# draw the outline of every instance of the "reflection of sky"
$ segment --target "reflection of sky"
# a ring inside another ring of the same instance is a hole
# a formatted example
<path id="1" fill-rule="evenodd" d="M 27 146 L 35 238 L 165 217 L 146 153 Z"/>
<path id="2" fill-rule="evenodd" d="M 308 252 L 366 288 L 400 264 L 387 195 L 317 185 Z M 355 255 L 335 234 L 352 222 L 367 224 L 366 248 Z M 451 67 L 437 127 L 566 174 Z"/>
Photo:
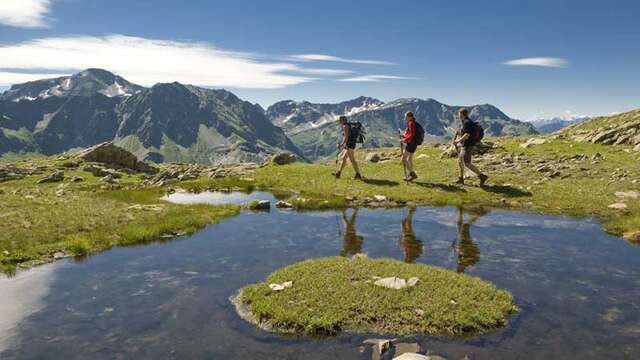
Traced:
<path id="1" fill-rule="evenodd" d="M 195 193 L 177 192 L 163 197 L 162 199 L 171 202 L 181 204 L 192 204 L 196 203 L 213 204 L 241 204 L 249 202 L 253 200 L 265 200 L 274 201 L 275 199 L 272 194 L 265 192 L 253 192 L 249 194 L 238 192 L 216 192 L 207 191 L 199 193 Z"/>
<path id="2" fill-rule="evenodd" d="M 54 275 L 56 267 L 52 264 L 32 269 L 28 271 L 20 272 L 13 278 L 0 277 L 0 317 L 0 352 L 8 348 L 17 334 L 20 323 L 30 315 L 44 307 L 43 299 L 48 295 L 52 283 L 55 277 Z"/>

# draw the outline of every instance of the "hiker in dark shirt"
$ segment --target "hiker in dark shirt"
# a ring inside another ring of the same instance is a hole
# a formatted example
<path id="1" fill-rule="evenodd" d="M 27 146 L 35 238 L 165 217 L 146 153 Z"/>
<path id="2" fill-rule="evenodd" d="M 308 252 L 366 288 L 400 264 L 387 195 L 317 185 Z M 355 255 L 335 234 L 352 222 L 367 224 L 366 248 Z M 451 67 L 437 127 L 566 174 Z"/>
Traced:
<path id="1" fill-rule="evenodd" d="M 350 257 L 362 253 L 362 248 L 364 237 L 357 234 L 355 223 L 357 217 L 358 209 L 354 209 L 350 218 L 348 218 L 346 210 L 342 210 L 342 220 L 344 228 L 343 243 L 343 248 L 341 252 L 341 256 Z"/>
<path id="2" fill-rule="evenodd" d="M 339 170 L 335 171 L 333 174 L 336 178 L 340 178 L 342 172 L 348 161 L 350 161 L 355 171 L 355 179 L 362 179 L 357 162 L 355 158 L 355 151 L 358 134 L 353 133 L 353 131 L 347 120 L 347 116 L 339 116 L 339 123 L 343 131 L 343 136 L 342 143 L 338 145 L 340 150 L 339 157 L 341 161 Z"/>
<path id="3" fill-rule="evenodd" d="M 413 156 L 419 144 L 418 137 L 418 132 L 416 124 L 416 120 L 412 112 L 408 112 L 404 115 L 407 122 L 407 127 L 405 131 L 400 134 L 401 141 L 404 145 L 404 149 L 402 153 L 402 161 L 406 172 L 407 172 L 405 180 L 410 181 L 414 180 L 418 177 L 413 168 Z"/>
<path id="4" fill-rule="evenodd" d="M 452 245 L 453 250 L 457 253 L 458 258 L 458 262 L 456 271 L 459 273 L 464 273 L 467 267 L 473 266 L 479 262 L 480 258 L 480 250 L 473 240 L 470 233 L 471 226 L 476 223 L 478 219 L 488 213 L 485 209 L 479 209 L 472 212 L 467 222 L 464 221 L 464 215 L 465 211 L 462 207 L 458 207 L 456 224 L 457 224 L 458 239 Z"/>
<path id="5" fill-rule="evenodd" d="M 459 184 L 464 184 L 464 171 L 466 167 L 478 176 L 480 180 L 480 186 L 483 186 L 488 178 L 488 176 L 482 173 L 476 166 L 472 164 L 472 154 L 473 148 L 476 144 L 476 140 L 474 138 L 475 127 L 479 126 L 469 119 L 467 109 L 463 108 L 458 111 L 458 116 L 461 122 L 461 129 L 454 140 L 454 144 L 458 149 L 459 179 L 455 182 Z"/>
<path id="6" fill-rule="evenodd" d="M 403 248 L 404 256 L 404 261 L 408 263 L 412 263 L 423 254 L 423 246 L 422 241 L 417 238 L 413 229 L 413 216 L 416 210 L 416 207 L 411 207 L 402 221 L 401 226 L 401 236 L 399 240 L 399 245 Z"/>

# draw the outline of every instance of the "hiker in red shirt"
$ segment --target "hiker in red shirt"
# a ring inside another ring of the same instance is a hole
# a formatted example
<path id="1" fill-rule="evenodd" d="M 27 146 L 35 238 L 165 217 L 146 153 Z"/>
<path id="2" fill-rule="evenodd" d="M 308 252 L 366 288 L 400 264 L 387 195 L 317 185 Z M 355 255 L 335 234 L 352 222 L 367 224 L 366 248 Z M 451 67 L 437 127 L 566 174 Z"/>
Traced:
<path id="1" fill-rule="evenodd" d="M 424 136 L 424 131 L 421 126 L 417 123 L 413 113 L 412 112 L 408 112 L 404 115 L 407 122 L 407 127 L 404 132 L 400 133 L 401 143 L 405 144 L 402 153 L 402 160 L 405 170 L 406 181 L 412 181 L 418 177 L 414 171 L 412 158 L 419 144 L 421 144 Z"/>

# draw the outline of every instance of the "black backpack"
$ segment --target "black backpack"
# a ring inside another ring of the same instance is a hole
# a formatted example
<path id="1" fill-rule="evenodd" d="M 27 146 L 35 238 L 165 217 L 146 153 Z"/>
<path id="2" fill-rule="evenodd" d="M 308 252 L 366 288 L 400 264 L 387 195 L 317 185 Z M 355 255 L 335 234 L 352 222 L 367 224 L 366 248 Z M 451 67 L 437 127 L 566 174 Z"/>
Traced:
<path id="1" fill-rule="evenodd" d="M 421 124 L 419 122 L 415 121 L 415 128 L 416 132 L 415 133 L 413 142 L 418 145 L 422 144 L 424 140 L 425 131 Z"/>
<path id="2" fill-rule="evenodd" d="M 360 144 L 364 143 L 365 139 L 364 133 L 364 129 L 361 123 L 359 122 L 354 122 L 352 123 L 346 123 L 349 127 L 349 138 L 350 142 L 360 143 Z"/>
<path id="3" fill-rule="evenodd" d="M 470 136 L 474 144 L 480 143 L 484 136 L 484 130 L 482 126 L 477 122 L 472 122 L 473 126 L 473 131 L 471 135 L 470 133 Z"/>

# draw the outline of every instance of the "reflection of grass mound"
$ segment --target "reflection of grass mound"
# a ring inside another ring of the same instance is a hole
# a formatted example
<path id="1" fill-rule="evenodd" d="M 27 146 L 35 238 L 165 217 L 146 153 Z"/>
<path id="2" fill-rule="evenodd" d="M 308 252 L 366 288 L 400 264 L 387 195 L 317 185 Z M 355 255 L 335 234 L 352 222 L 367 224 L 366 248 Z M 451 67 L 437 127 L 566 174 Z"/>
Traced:
<path id="1" fill-rule="evenodd" d="M 413 333 L 459 335 L 482 333 L 505 325 L 508 314 L 517 310 L 511 294 L 481 279 L 422 264 L 407 264 L 396 260 L 380 259 L 331 257 L 304 261 L 276 271 L 269 276 L 265 282 L 244 287 L 237 302 L 250 311 L 250 317 L 255 318 L 262 328 L 293 331 L 311 334 L 332 334 L 341 331 L 367 331 L 379 333 L 408 334 Z M 406 279 L 417 276 L 419 280 L 416 286 L 397 290 L 374 285 L 372 279 L 377 276 L 382 277 L 395 276 Z M 268 284 L 286 282 L 293 281 L 293 285 L 281 291 L 272 291 Z"/>

